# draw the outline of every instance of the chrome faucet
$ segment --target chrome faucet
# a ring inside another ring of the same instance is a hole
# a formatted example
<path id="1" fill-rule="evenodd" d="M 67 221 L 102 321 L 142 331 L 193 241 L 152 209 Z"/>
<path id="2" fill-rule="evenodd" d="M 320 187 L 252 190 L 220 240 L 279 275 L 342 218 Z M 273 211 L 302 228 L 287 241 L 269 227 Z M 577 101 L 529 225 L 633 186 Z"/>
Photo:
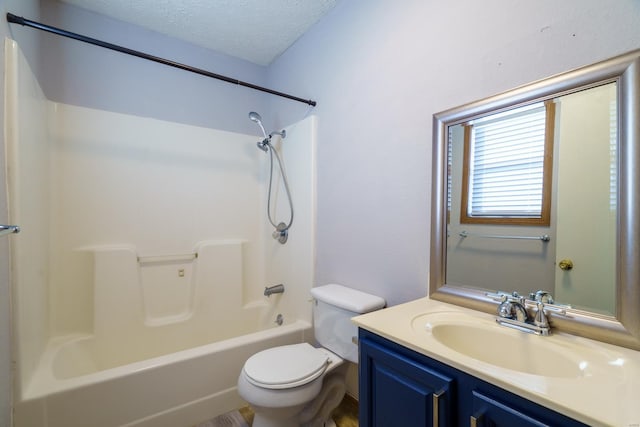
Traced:
<path id="1" fill-rule="evenodd" d="M 284 285 L 282 284 L 277 284 L 279 285 L 275 285 L 266 287 L 265 286 L 264 295 L 268 297 L 273 294 L 284 293 Z"/>
<path id="2" fill-rule="evenodd" d="M 535 302 L 536 306 L 536 312 L 532 319 L 527 310 L 527 299 L 515 292 L 510 295 L 505 293 L 493 294 L 486 294 L 500 302 L 497 309 L 497 315 L 496 322 L 502 325 L 526 332 L 544 336 L 550 335 L 550 325 L 545 310 L 545 304 L 542 300 L 549 300 L 553 301 L 552 297 L 546 292 L 540 291 L 532 296 L 540 296 L 531 302 Z M 541 293 L 545 293 L 544 297 L 543 299 Z"/>

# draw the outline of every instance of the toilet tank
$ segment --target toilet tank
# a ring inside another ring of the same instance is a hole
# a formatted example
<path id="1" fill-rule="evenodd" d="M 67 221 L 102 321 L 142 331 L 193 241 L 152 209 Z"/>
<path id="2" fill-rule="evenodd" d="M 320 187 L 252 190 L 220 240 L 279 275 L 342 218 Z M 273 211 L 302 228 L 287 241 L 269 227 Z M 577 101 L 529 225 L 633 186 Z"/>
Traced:
<path id="1" fill-rule="evenodd" d="M 315 337 L 319 344 L 344 359 L 357 363 L 358 359 L 357 334 L 357 326 L 349 320 L 355 316 L 383 308 L 386 303 L 383 298 L 336 284 L 330 284 L 310 289 L 314 298 L 313 319 Z"/>

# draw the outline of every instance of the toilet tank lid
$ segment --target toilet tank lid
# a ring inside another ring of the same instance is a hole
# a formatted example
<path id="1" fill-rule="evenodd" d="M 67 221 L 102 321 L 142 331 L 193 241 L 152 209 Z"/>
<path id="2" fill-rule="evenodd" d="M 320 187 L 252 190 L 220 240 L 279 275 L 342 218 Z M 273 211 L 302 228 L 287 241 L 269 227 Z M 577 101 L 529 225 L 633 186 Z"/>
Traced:
<path id="1" fill-rule="evenodd" d="M 383 298 L 337 284 L 330 284 L 312 288 L 311 293 L 314 298 L 325 303 L 356 313 L 362 314 L 385 307 L 386 302 Z"/>

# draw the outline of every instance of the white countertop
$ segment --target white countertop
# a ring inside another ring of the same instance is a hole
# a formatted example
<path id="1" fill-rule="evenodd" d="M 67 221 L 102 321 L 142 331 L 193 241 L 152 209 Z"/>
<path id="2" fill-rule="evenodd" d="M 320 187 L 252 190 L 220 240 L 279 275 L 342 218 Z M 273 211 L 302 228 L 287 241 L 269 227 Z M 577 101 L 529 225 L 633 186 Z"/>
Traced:
<path id="1" fill-rule="evenodd" d="M 449 316 L 474 316 L 481 323 L 487 319 L 493 321 L 495 316 L 453 305 L 423 298 L 414 301 L 355 317 L 353 321 L 360 327 L 516 394 L 551 409 L 592 426 L 614 426 L 627 427 L 640 426 L 640 352 L 563 333 L 554 332 L 548 337 L 535 336 L 517 331 L 525 339 L 549 340 L 544 344 L 558 345 L 559 350 L 569 348 L 584 356 L 586 367 L 581 376 L 569 378 L 527 374 L 480 361 L 453 350 L 437 341 L 426 326 L 418 324 L 426 313 L 445 313 Z"/>

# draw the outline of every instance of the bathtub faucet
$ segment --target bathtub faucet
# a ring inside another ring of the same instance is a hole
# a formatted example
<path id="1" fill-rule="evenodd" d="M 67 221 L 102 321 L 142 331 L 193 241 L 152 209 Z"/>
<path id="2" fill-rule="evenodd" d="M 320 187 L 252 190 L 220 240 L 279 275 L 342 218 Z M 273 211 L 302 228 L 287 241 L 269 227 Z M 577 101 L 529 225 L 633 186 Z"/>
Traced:
<path id="1" fill-rule="evenodd" d="M 284 293 L 284 285 L 282 284 L 277 284 L 279 285 L 275 285 L 266 287 L 265 286 L 264 295 L 268 297 L 273 294 Z"/>

